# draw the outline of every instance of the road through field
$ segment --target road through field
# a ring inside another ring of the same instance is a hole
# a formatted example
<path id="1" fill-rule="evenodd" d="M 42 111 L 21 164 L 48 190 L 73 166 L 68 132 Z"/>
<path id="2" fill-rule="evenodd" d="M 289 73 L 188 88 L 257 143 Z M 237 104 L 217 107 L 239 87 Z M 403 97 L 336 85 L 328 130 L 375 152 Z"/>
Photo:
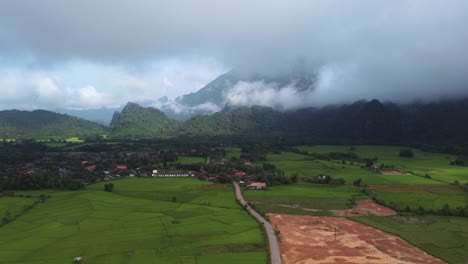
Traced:
<path id="1" fill-rule="evenodd" d="M 236 192 L 236 197 L 240 202 L 242 206 L 245 206 L 248 212 L 259 221 L 264 224 L 265 229 L 268 237 L 270 250 L 271 264 L 281 264 L 281 256 L 279 247 L 276 235 L 274 230 L 271 224 L 267 221 L 259 214 L 248 205 L 244 199 L 240 188 L 238 182 L 233 182 Z"/>

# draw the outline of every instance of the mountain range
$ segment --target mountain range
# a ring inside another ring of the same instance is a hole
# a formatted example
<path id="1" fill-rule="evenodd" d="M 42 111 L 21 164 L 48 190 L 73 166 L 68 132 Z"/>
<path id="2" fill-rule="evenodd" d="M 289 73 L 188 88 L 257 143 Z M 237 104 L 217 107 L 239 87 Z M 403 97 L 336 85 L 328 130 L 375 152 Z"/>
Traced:
<path id="1" fill-rule="evenodd" d="M 114 138 L 170 138 L 180 136 L 224 136 L 279 137 L 293 139 L 299 143 L 319 144 L 413 144 L 468 148 L 468 98 L 428 103 L 418 103 L 402 105 L 391 103 L 382 103 L 378 100 L 360 101 L 351 104 L 332 106 L 321 108 L 305 108 L 287 111 L 279 111 L 269 107 L 260 106 L 225 108 L 221 111 L 210 115 L 197 115 L 185 121 L 172 120 L 162 111 L 152 107 L 144 107 L 134 103 L 129 103 L 120 111 L 115 112 L 109 128 L 96 123 L 78 118 L 43 110 L 36 110 L 31 112 L 14 110 L 0 111 L 0 127 L 3 138 L 31 138 L 42 139 L 105 134 Z"/>

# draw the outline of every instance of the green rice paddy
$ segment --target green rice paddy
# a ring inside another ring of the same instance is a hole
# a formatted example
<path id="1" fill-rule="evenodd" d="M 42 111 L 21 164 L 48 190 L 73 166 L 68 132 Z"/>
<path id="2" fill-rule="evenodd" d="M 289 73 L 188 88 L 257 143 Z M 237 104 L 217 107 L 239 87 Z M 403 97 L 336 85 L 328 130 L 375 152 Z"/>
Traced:
<path id="1" fill-rule="evenodd" d="M 207 183 L 196 179 L 179 178 L 175 179 L 129 179 L 114 181 L 114 193 L 103 191 L 103 183 L 93 185 L 83 191 L 65 191 L 52 193 L 52 197 L 8 224 L 0 227 L 0 263 L 71 263 L 74 257 L 82 256 L 85 263 L 203 263 L 250 263 L 266 263 L 266 256 L 262 234 L 258 225 L 235 201 L 232 186 L 217 188 L 205 188 Z M 0 204 L 10 207 L 10 201 L 0 198 Z"/>
<path id="2" fill-rule="evenodd" d="M 465 263 L 468 259 L 468 218 L 452 217 L 428 216 L 408 216 L 404 217 L 400 216 L 392 217 L 365 217 L 351 218 L 353 220 L 399 236 L 429 253 L 450 263 Z"/>

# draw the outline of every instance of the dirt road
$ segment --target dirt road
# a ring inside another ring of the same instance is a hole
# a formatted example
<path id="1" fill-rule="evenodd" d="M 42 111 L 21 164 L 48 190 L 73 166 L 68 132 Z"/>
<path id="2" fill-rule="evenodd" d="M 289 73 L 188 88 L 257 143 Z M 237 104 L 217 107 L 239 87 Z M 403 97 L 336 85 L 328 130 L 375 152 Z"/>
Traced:
<path id="1" fill-rule="evenodd" d="M 268 237 L 270 250 L 271 264 L 281 264 L 281 256 L 279 247 L 276 235 L 274 230 L 271 224 L 267 221 L 259 214 L 248 205 L 244 199 L 238 183 L 237 182 L 233 182 L 236 192 L 236 198 L 240 201 L 241 205 L 246 207 L 247 211 L 260 222 L 263 223 Z"/>

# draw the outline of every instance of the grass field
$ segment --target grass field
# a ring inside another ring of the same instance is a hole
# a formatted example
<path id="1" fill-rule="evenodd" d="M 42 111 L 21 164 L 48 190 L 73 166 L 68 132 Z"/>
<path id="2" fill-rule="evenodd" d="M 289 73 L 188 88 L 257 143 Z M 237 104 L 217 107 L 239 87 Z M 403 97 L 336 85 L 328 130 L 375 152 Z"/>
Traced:
<path id="1" fill-rule="evenodd" d="M 0 198 L 0 217 L 1 219 L 4 215 L 8 210 L 13 217 L 23 211 L 26 207 L 33 205 L 38 199 L 33 197 L 29 198 L 19 197 L 4 197 Z"/>
<path id="2" fill-rule="evenodd" d="M 423 152 L 423 151 L 417 149 L 413 149 L 414 154 L 414 158 L 405 158 L 399 157 L 399 152 L 402 147 L 386 146 L 356 146 L 354 151 L 359 157 L 368 158 L 378 157 L 377 165 L 383 164 L 387 166 L 393 165 L 396 169 L 410 171 L 415 174 L 423 176 L 426 174 L 430 175 L 432 179 L 444 183 L 453 183 L 456 179 L 461 183 L 468 182 L 468 167 L 454 166 L 450 165 L 450 161 L 454 160 L 455 156 L 447 154 Z M 350 152 L 350 146 L 326 146 L 320 145 L 318 146 L 301 146 L 295 148 L 312 153 L 341 152 Z"/>
<path id="3" fill-rule="evenodd" d="M 393 217 L 360 217 L 352 219 L 364 224 L 380 229 L 384 231 L 398 235 L 409 242 L 419 247 L 430 254 L 440 258 L 450 263 L 465 263 L 468 259 L 468 218 L 428 216 L 420 217 L 407 217 L 395 216 Z"/>
<path id="4" fill-rule="evenodd" d="M 233 158 L 231 157 L 240 158 L 241 152 L 241 148 L 233 147 L 229 148 L 227 148 L 226 155 L 228 159 L 229 159 Z"/>
<path id="5" fill-rule="evenodd" d="M 345 185 L 351 185 L 356 180 L 360 178 L 362 179 L 363 184 L 392 185 L 397 185 L 402 183 L 407 184 L 438 185 L 446 185 L 447 183 L 425 178 L 421 176 L 413 175 L 383 175 L 366 169 L 362 169 L 359 164 L 351 165 L 348 161 L 346 165 L 336 161 L 313 160 L 308 156 L 290 152 L 285 152 L 280 154 L 269 154 L 267 157 L 267 162 L 273 164 L 279 169 L 283 170 L 288 177 L 296 173 L 300 178 L 314 176 L 321 174 L 329 175 L 335 178 L 341 178 L 345 179 Z"/>
<path id="6" fill-rule="evenodd" d="M 72 138 L 68 138 L 64 141 L 71 143 L 84 143 L 85 141 L 77 137 L 70 137 Z"/>
<path id="7" fill-rule="evenodd" d="M 89 186 L 88 190 L 71 192 L 67 191 L 53 193 L 51 198 L 37 206 L 12 222 L 0 228 L 0 263 L 71 263 L 74 257 L 81 256 L 87 264 L 96 263 L 199 263 L 266 263 L 266 257 L 263 238 L 259 226 L 235 201 L 232 186 L 216 186 L 220 188 L 205 188 L 207 183 L 196 179 L 180 178 L 175 179 L 165 178 L 163 179 L 129 179 L 114 181 L 114 193 L 104 192 L 102 183 Z"/>
<path id="8" fill-rule="evenodd" d="M 183 156 L 179 156 L 177 162 L 183 164 L 189 164 L 200 163 L 205 164 L 206 162 L 206 158 L 202 157 L 193 157 Z"/>
<path id="9" fill-rule="evenodd" d="M 353 199 L 365 198 L 369 198 L 356 189 L 345 187 L 306 184 L 305 184 L 295 185 L 271 186 L 267 191 L 249 190 L 244 190 L 244 197 L 249 201 L 255 203 L 255 208 L 261 212 L 266 213 L 308 214 L 311 215 L 327 215 L 327 213 L 304 210 L 301 208 L 322 210 L 341 209 L 347 209 L 353 206 Z"/>
<path id="10" fill-rule="evenodd" d="M 382 200 L 388 205 L 393 205 L 390 207 L 403 209 L 407 206 L 414 210 L 419 208 L 420 206 L 427 210 L 440 210 L 445 204 L 449 205 L 451 209 L 455 209 L 457 207 L 465 207 L 468 203 L 468 193 L 461 191 L 450 191 L 428 190 L 419 190 L 415 191 L 407 190 L 401 191 L 377 190 L 377 199 Z"/>

